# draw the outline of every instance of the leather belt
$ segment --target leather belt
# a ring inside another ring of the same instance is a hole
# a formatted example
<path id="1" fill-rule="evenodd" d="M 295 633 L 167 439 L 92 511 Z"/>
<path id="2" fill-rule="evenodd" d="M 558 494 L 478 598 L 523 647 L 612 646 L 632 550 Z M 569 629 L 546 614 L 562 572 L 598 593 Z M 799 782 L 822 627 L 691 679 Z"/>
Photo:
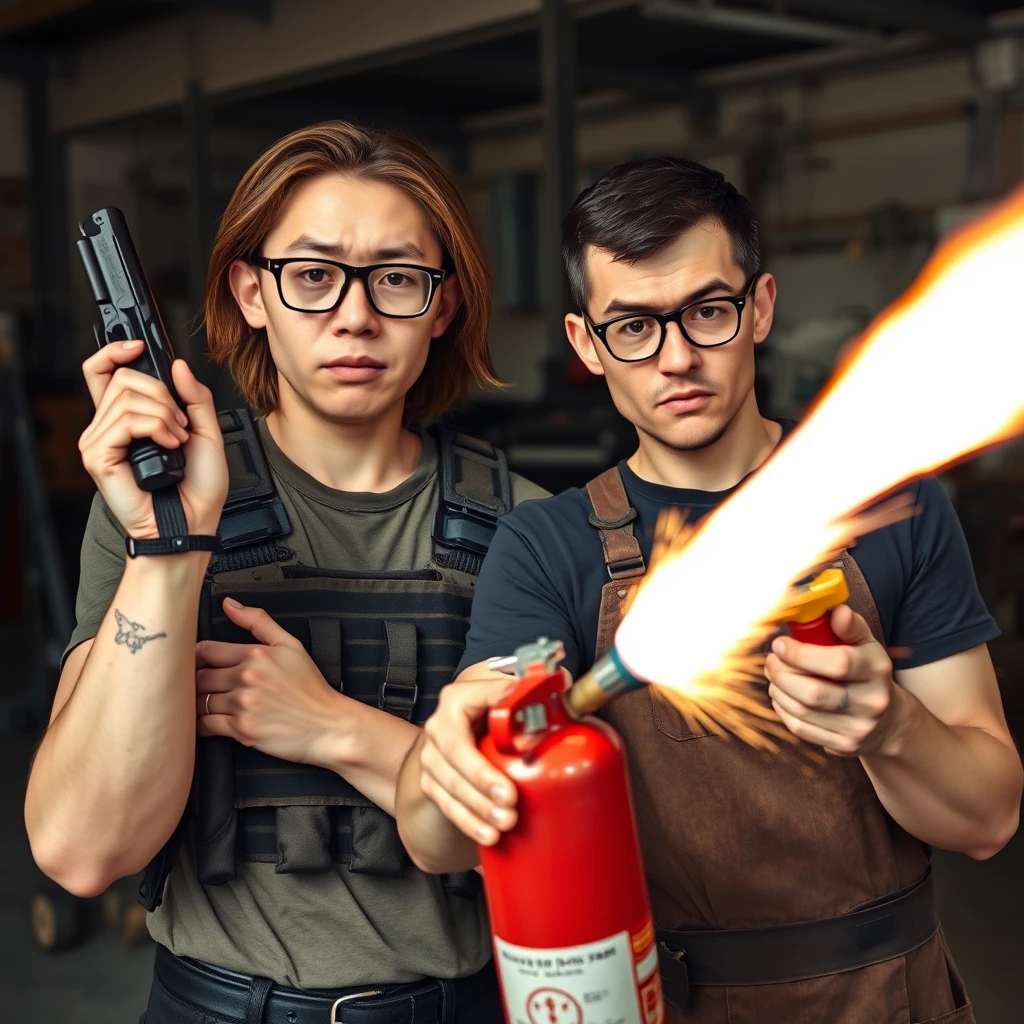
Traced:
<path id="1" fill-rule="evenodd" d="M 433 979 L 415 983 L 367 985 L 329 990 L 298 990 L 173 954 L 158 943 L 155 956 L 155 977 L 169 993 L 202 1011 L 229 1020 L 247 1021 L 253 1018 L 264 1024 L 410 1024 L 414 1021 L 446 1021 L 451 1015 L 452 992 L 445 993 L 441 983 Z M 459 991 L 459 998 L 471 999 L 475 987 L 483 991 L 495 985 L 493 968 L 489 965 L 475 975 L 447 983 Z M 253 1013 L 253 999 L 256 992 L 263 1008 Z"/>
<path id="2" fill-rule="evenodd" d="M 660 968 L 666 997 L 678 1010 L 685 1007 L 690 985 L 719 986 L 748 986 L 789 982 L 846 972 L 903 955 L 924 944 L 936 933 L 939 922 L 930 867 L 922 879 L 911 886 L 842 915 L 825 919 L 754 929 L 681 931 L 664 929 L 657 932 Z"/>

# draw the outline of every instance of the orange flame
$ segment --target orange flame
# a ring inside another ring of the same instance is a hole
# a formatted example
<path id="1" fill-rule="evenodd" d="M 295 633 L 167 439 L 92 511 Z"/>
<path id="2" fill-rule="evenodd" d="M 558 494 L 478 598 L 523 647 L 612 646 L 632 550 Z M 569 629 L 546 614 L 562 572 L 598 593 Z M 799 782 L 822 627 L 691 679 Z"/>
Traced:
<path id="1" fill-rule="evenodd" d="M 763 702 L 762 658 L 753 652 L 773 634 L 794 582 L 835 555 L 858 536 L 911 513 L 901 500 L 864 513 L 867 506 L 911 479 L 946 466 L 1024 431 L 1024 312 L 1017 310 L 1024 264 L 1024 194 L 1023 190 L 943 243 L 910 290 L 869 327 L 798 428 L 762 468 L 694 530 L 687 532 L 678 519 L 659 523 L 659 557 L 618 629 L 615 644 L 620 657 L 638 677 L 655 681 L 690 720 L 768 749 L 778 749 L 768 736 L 789 736 Z"/>

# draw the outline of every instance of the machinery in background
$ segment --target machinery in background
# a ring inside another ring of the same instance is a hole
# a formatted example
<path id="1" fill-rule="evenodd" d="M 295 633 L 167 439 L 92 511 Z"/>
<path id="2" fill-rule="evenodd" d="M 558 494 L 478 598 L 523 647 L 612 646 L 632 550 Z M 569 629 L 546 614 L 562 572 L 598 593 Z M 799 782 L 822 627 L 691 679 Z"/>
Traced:
<path id="1" fill-rule="evenodd" d="M 13 670 L 4 674 L 16 689 L 0 689 L 0 734 L 32 734 L 40 730 L 48 718 L 60 665 L 61 655 L 74 627 L 73 609 L 51 507 L 41 471 L 40 458 L 20 360 L 13 316 L 1 315 L 0 320 L 0 480 L 7 482 L 0 494 L 17 496 L 17 509 L 10 500 L 0 501 L 0 538 L 14 544 L 8 533 L 15 521 L 5 522 L 6 514 L 17 511 L 18 544 L 16 550 L 20 553 L 22 589 L 20 629 L 14 645 L 20 656 L 15 656 Z M 6 454 L 13 465 L 2 464 Z"/>

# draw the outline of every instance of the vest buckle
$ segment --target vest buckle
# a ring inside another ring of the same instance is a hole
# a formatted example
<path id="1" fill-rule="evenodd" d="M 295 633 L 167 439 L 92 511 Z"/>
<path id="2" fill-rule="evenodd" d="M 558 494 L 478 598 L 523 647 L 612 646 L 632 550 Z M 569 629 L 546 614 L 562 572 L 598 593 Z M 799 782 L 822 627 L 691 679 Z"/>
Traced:
<path id="1" fill-rule="evenodd" d="M 378 707 L 407 720 L 410 718 L 418 698 L 418 684 L 414 682 L 409 684 L 386 679 L 381 684 L 378 697 Z"/>

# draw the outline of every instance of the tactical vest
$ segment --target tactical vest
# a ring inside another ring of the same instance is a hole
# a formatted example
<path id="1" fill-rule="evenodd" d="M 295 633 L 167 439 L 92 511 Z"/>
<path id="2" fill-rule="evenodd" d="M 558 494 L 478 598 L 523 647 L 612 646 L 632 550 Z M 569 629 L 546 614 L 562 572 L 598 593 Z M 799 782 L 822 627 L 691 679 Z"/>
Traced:
<path id="1" fill-rule="evenodd" d="M 454 678 L 468 628 L 473 586 L 500 515 L 511 509 L 510 481 L 504 455 L 485 442 L 437 427 L 432 431 L 437 445 L 440 500 L 432 527 L 433 555 L 430 566 L 414 571 L 355 572 L 314 567 L 295 562 L 293 552 L 279 544 L 291 528 L 274 486 L 254 424 L 245 409 L 219 414 L 230 473 L 230 490 L 218 529 L 223 551 L 210 562 L 200 601 L 198 637 L 234 643 L 252 643 L 252 636 L 224 616 L 222 602 L 228 595 L 248 606 L 261 608 L 301 642 L 329 684 L 351 698 L 421 726 L 435 708 L 441 687 Z M 229 738 L 199 738 L 190 804 L 175 836 L 150 867 L 140 889 L 140 899 L 149 910 L 159 904 L 178 841 L 190 829 L 195 839 L 199 882 L 218 886 L 235 878 L 239 861 L 273 863 L 278 873 L 315 873 L 341 864 L 356 873 L 396 878 L 411 866 L 393 819 L 332 770 L 277 759 Z M 472 899 L 479 893 L 479 875 L 469 872 L 443 877 L 447 891 Z"/>

